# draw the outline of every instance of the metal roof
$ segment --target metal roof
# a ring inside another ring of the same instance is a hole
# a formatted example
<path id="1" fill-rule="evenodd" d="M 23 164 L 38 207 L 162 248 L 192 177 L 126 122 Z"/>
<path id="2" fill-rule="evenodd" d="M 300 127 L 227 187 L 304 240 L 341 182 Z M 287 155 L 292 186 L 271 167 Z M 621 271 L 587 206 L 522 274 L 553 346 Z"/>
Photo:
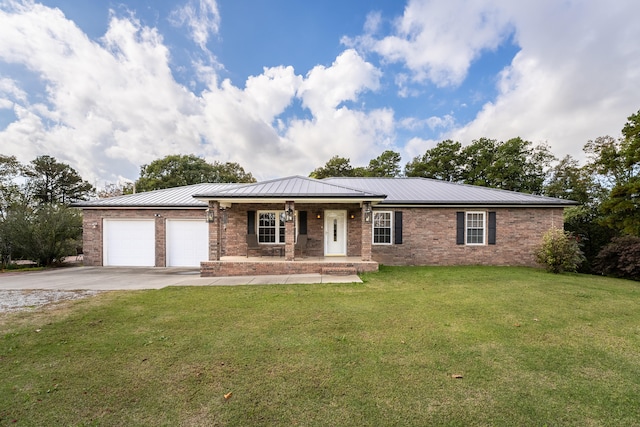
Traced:
<path id="1" fill-rule="evenodd" d="M 237 187 L 243 184 L 227 184 L 213 183 L 215 184 L 204 183 L 158 190 L 114 197 L 74 203 L 72 206 L 86 208 L 101 208 L 118 207 L 122 208 L 147 207 L 206 207 L 208 203 L 193 198 L 194 194 L 202 192 L 215 192 L 225 189 Z"/>
<path id="2" fill-rule="evenodd" d="M 470 205 L 569 206 L 578 204 L 572 201 L 477 186 L 453 183 L 425 178 L 328 178 L 321 180 L 298 176 L 294 176 L 250 184 L 199 184 L 75 203 L 71 206 L 85 208 L 206 208 L 208 199 L 226 202 L 272 202 L 286 200 L 303 200 L 314 203 L 342 201 L 371 201 L 380 205 Z"/>
<path id="3" fill-rule="evenodd" d="M 369 191 L 316 179 L 299 176 L 293 176 L 257 183 L 244 185 L 232 188 L 220 189 L 216 191 L 199 192 L 194 194 L 194 198 L 211 199 L 324 199 L 383 199 L 387 196 L 383 193 Z"/>
<path id="4" fill-rule="evenodd" d="M 447 182 L 439 180 L 424 178 L 327 178 L 323 180 L 338 185 L 343 185 L 371 192 L 387 194 L 387 198 L 379 205 L 399 205 L 403 204 L 410 205 L 548 205 L 569 206 L 578 204 L 572 201 L 485 187 Z"/>

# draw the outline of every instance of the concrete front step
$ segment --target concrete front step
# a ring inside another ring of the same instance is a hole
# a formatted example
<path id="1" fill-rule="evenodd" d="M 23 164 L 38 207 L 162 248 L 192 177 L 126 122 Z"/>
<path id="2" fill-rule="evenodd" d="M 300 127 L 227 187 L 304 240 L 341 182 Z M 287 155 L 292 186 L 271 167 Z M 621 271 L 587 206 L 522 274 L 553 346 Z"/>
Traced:
<path id="1" fill-rule="evenodd" d="M 201 277 L 239 276 L 254 275 L 275 275 L 304 274 L 349 275 L 365 272 L 371 272 L 378 271 L 378 263 L 374 261 L 337 262 L 327 261 L 272 261 L 260 259 L 262 260 L 233 260 L 205 261 L 201 263 Z"/>
<path id="2" fill-rule="evenodd" d="M 325 275 L 339 275 L 337 276 L 345 275 L 343 276 L 350 275 L 354 275 L 358 273 L 357 269 L 354 267 L 325 267 L 323 268 L 322 269 L 322 274 Z"/>

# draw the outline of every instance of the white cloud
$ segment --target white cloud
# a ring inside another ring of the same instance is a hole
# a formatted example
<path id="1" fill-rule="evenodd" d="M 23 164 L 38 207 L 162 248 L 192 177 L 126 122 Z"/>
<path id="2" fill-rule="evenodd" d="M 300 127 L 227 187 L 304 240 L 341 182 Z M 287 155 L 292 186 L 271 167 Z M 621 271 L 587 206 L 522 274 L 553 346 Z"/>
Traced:
<path id="1" fill-rule="evenodd" d="M 191 32 L 191 37 L 200 47 L 203 51 L 207 51 L 206 45 L 211 35 L 218 35 L 220 24 L 220 15 L 216 0 L 189 0 L 187 4 L 174 10 L 170 17 L 170 21 L 177 26 L 187 25 Z"/>
<path id="2" fill-rule="evenodd" d="M 14 80 L 7 78 L 0 78 L 0 96 L 5 96 L 15 100 L 25 102 L 27 99 L 26 91 L 25 93 L 17 84 Z M 8 99 L 5 100 L 8 101 Z M 13 103 L 10 104 L 13 105 Z"/>
<path id="3" fill-rule="evenodd" d="M 396 76 L 400 96 L 409 96 L 416 82 L 432 83 L 438 86 L 455 86 L 464 81 L 472 63 L 485 53 L 507 42 L 514 42 L 520 49 L 510 64 L 497 77 L 498 96 L 484 105 L 475 118 L 465 124 L 453 117 L 462 127 L 444 135 L 467 143 L 482 136 L 503 139 L 519 136 L 537 142 L 548 142 L 558 157 L 570 154 L 580 158 L 582 146 L 589 140 L 605 134 L 618 136 L 627 116 L 640 108 L 640 28 L 637 24 L 637 17 L 640 13 L 640 3 L 633 0 L 621 0 L 614 3 L 548 0 L 515 2 L 510 0 L 452 0 L 447 2 L 427 0 L 410 0 L 402 16 L 397 19 L 394 34 L 379 36 L 366 28 L 363 35 L 344 43 L 381 55 L 383 61 L 402 63 L 409 74 Z M 424 145 L 420 142 L 410 141 L 408 147 Z"/>
<path id="4" fill-rule="evenodd" d="M 298 95 L 302 100 L 304 106 L 310 109 L 313 114 L 317 116 L 332 112 L 339 104 L 345 101 L 355 101 L 361 92 L 378 89 L 381 73 L 371 64 L 367 62 L 353 49 L 348 49 L 339 55 L 330 67 L 319 65 L 313 68 L 308 74 L 298 91 Z"/>
<path id="5" fill-rule="evenodd" d="M 208 86 L 197 95 L 174 80 L 170 67 L 170 53 L 157 29 L 144 26 L 132 16 L 122 17 L 112 16 L 107 32 L 99 41 L 91 40 L 58 10 L 32 3 L 17 4 L 0 12 L 0 62 L 22 66 L 47 90 L 27 95 L 18 80 L 3 77 L 0 90 L 11 98 L 16 119 L 0 132 L 4 153 L 15 155 L 24 163 L 44 153 L 72 165 L 87 179 L 100 186 L 123 178 L 136 179 L 141 165 L 169 154 L 197 154 L 211 161 L 236 161 L 260 179 L 297 173 L 307 173 L 323 163 L 333 154 L 350 155 L 357 161 L 392 142 L 394 124 L 393 111 L 382 109 L 366 112 L 344 106 L 345 101 L 357 102 L 361 93 L 378 89 L 380 72 L 351 49 L 341 53 L 330 67 L 317 66 L 304 77 L 287 66 L 265 68 L 261 75 L 248 77 L 243 88 L 236 87 L 228 80 L 220 80 L 217 66 L 203 62 L 195 65 L 200 79 Z M 311 118 L 283 120 L 282 114 L 296 100 L 311 111 Z"/>
<path id="6" fill-rule="evenodd" d="M 465 143 L 482 135 L 503 139 L 519 136 L 537 142 L 548 142 L 558 157 L 570 154 L 582 158 L 581 147 L 590 139 L 605 135 L 618 136 L 626 118 L 640 107 L 640 41 L 640 30 L 636 18 L 640 12 L 640 3 L 629 1 L 606 3 L 559 2 L 548 0 L 534 5 L 506 2 L 504 8 L 512 17 L 516 30 L 517 41 L 521 49 L 508 68 L 501 73 L 499 81 L 499 95 L 494 101 L 486 104 L 474 120 L 453 135 Z"/>
<path id="7" fill-rule="evenodd" d="M 455 123 L 454 117 L 448 114 L 441 117 L 436 116 L 432 116 L 428 118 L 424 119 L 418 119 L 414 117 L 411 117 L 403 119 L 399 122 L 399 127 L 409 130 L 414 130 L 412 131 L 423 129 L 425 126 L 432 130 L 436 130 L 440 128 L 444 130 L 450 130 Z"/>
<path id="8" fill-rule="evenodd" d="M 470 65 L 483 51 L 497 48 L 511 32 L 509 18 L 502 9 L 485 0 L 454 0 L 444 1 L 410 0 L 402 16 L 396 20 L 394 34 L 377 39 L 371 30 L 373 25 L 366 26 L 364 35 L 355 39 L 351 43 L 380 54 L 386 61 L 403 63 L 411 72 L 412 80 L 420 82 L 430 81 L 438 86 L 458 85 L 464 80 Z"/>

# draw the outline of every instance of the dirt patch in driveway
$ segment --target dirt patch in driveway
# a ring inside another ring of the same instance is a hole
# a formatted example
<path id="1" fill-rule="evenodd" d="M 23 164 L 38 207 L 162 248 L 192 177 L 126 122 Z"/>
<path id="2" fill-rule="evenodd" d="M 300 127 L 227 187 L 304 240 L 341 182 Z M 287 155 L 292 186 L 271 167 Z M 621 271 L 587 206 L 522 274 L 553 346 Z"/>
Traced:
<path id="1" fill-rule="evenodd" d="M 64 301 L 80 299 L 98 294 L 100 291 L 83 290 L 75 291 L 41 290 L 0 290 L 0 313 L 9 312 L 37 310 L 47 305 Z"/>

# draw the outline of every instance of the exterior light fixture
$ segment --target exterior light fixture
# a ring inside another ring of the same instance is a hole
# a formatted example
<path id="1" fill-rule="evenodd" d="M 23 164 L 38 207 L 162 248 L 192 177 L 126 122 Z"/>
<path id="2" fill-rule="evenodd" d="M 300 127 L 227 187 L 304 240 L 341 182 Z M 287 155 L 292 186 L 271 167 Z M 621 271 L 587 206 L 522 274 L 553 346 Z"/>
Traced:
<path id="1" fill-rule="evenodd" d="M 355 218 L 355 214 L 354 213 L 350 213 L 350 219 L 354 219 Z"/>
<path id="2" fill-rule="evenodd" d="M 285 219 L 288 223 L 289 222 L 293 221 L 294 217 L 294 212 L 290 205 L 288 206 L 285 212 Z"/>
<path id="3" fill-rule="evenodd" d="M 321 212 L 317 212 L 316 214 L 316 218 L 319 219 L 323 218 L 322 217 L 322 216 Z"/>
<path id="4" fill-rule="evenodd" d="M 371 223 L 372 219 L 372 214 L 371 203 L 369 202 L 365 202 L 364 207 L 364 219 L 366 223 Z"/>
<path id="5" fill-rule="evenodd" d="M 208 208 L 206 212 L 206 221 L 207 223 L 211 223 L 215 222 L 215 209 L 211 208 Z"/>

